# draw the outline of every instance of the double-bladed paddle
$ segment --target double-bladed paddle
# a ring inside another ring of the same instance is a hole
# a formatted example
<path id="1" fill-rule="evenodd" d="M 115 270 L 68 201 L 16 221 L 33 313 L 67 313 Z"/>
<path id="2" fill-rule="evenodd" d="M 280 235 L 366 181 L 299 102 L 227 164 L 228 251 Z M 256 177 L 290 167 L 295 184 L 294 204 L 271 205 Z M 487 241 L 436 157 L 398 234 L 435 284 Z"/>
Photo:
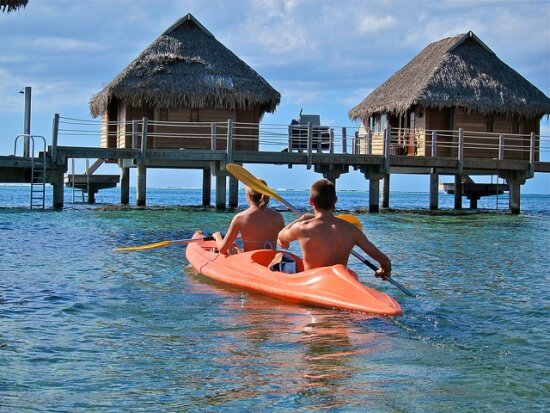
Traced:
<path id="1" fill-rule="evenodd" d="M 247 186 L 255 191 L 271 197 L 275 199 L 284 205 L 298 215 L 303 215 L 300 211 L 280 196 L 276 191 L 269 187 L 259 180 L 252 174 L 242 166 L 234 163 L 229 163 L 226 167 L 229 172 L 236 178 Z M 358 218 L 351 214 L 342 214 L 337 216 L 337 217 L 353 224 L 362 230 L 362 226 Z M 387 281 L 388 281 L 394 285 L 407 295 L 415 297 L 417 295 L 413 293 L 389 276 L 382 278 Z M 354 250 L 351 250 L 352 255 L 376 272 L 379 268 Z"/>

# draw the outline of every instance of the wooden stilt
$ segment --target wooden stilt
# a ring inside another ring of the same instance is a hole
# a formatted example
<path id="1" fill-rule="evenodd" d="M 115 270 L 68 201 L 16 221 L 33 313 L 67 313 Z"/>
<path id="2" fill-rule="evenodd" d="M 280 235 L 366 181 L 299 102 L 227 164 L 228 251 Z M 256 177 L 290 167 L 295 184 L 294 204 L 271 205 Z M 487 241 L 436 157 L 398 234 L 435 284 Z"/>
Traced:
<path id="1" fill-rule="evenodd" d="M 145 166 L 138 166 L 137 169 L 137 203 L 136 201 L 137 206 L 146 206 L 146 174 L 147 170 Z"/>
<path id="2" fill-rule="evenodd" d="M 390 174 L 385 174 L 383 180 L 383 185 L 382 204 L 382 208 L 389 208 L 390 202 Z"/>
<path id="3" fill-rule="evenodd" d="M 379 192 L 380 180 L 372 177 L 370 178 L 369 179 L 369 212 L 379 212 Z"/>
<path id="4" fill-rule="evenodd" d="M 519 181 L 511 180 L 508 181 L 509 187 L 509 207 L 510 213 L 515 214 L 520 214 L 520 192 L 521 185 Z"/>
<path id="5" fill-rule="evenodd" d="M 120 183 L 121 187 L 121 204 L 125 205 L 129 204 L 130 192 L 130 168 L 123 168 L 125 167 L 121 168 L 121 179 Z"/>
<path id="6" fill-rule="evenodd" d="M 226 176 L 222 175 L 217 175 L 216 178 L 216 196 L 215 205 L 217 209 L 225 209 L 226 205 Z"/>
<path id="7" fill-rule="evenodd" d="M 439 174 L 435 173 L 431 173 L 430 176 L 430 192 L 429 190 L 430 196 L 430 202 L 429 206 L 430 210 L 437 210 L 438 208 L 438 202 L 439 180 Z"/>
<path id="8" fill-rule="evenodd" d="M 455 175 L 454 199 L 454 209 L 458 210 L 462 209 L 462 179 L 461 175 Z"/>
<path id="9" fill-rule="evenodd" d="M 210 206 L 211 202 L 211 169 L 202 169 L 203 174 L 202 183 L 202 205 L 205 206 Z"/>
<path id="10" fill-rule="evenodd" d="M 234 208 L 238 206 L 238 187 L 239 183 L 237 179 L 230 175 L 229 180 L 229 206 L 230 208 Z"/>
<path id="11" fill-rule="evenodd" d="M 53 188 L 53 208 L 58 209 L 63 208 L 64 202 L 64 169 L 59 169 L 54 172 L 54 181 L 52 182 Z"/>

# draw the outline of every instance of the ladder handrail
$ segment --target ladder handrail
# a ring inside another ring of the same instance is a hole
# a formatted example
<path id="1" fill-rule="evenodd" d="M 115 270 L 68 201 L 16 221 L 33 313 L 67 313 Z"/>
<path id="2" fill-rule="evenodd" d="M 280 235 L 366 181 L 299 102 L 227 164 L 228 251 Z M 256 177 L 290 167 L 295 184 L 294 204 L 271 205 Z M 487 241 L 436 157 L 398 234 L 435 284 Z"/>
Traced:
<path id="1" fill-rule="evenodd" d="M 20 138 L 28 139 L 30 146 L 29 156 L 22 156 L 31 160 L 31 168 L 30 185 L 31 189 L 30 194 L 30 209 L 33 208 L 35 200 L 41 200 L 42 208 L 43 210 L 45 207 L 45 195 L 46 173 L 46 149 L 47 145 L 45 137 L 41 135 L 24 134 L 20 134 L 16 136 L 14 143 L 14 156 L 17 156 L 17 146 Z M 42 147 L 41 156 L 35 157 L 35 139 L 42 139 Z M 38 164 L 39 162 L 34 160 L 37 159 L 42 162 L 41 169 L 39 176 L 35 176 L 35 163 Z M 42 187 L 38 190 L 33 189 L 37 185 Z M 34 197 L 35 193 L 40 193 L 40 197 Z"/>
<path id="2" fill-rule="evenodd" d="M 45 155 L 47 145 L 45 137 L 42 135 L 22 134 L 18 134 L 15 139 L 14 146 L 14 156 L 17 156 L 16 151 L 17 153 L 17 146 L 19 138 L 23 137 L 24 138 L 28 137 L 32 145 L 31 148 L 32 148 L 29 154 L 29 157 L 32 158 L 34 157 L 34 138 L 38 138 L 42 139 L 43 145 L 43 151 Z"/>

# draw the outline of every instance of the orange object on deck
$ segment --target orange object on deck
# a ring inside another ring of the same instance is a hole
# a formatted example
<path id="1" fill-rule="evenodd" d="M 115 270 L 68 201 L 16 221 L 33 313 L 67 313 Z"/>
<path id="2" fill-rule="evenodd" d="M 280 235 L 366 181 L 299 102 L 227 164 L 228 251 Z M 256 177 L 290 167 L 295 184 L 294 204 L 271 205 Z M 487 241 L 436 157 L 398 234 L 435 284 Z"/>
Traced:
<path id="1" fill-rule="evenodd" d="M 270 270 L 268 267 L 278 251 L 272 250 L 257 250 L 230 255 L 215 253 L 216 241 L 199 241 L 187 245 L 186 258 L 196 271 L 216 281 L 252 292 L 279 299 L 287 302 L 329 308 L 333 308 L 379 315 L 402 315 L 401 307 L 396 300 L 384 293 L 371 288 L 359 282 L 353 273 L 341 264 L 304 271 L 302 259 L 294 254 L 286 253 L 295 258 L 298 273 L 290 274 Z M 197 238 L 203 235 L 197 232 L 192 237 Z"/>

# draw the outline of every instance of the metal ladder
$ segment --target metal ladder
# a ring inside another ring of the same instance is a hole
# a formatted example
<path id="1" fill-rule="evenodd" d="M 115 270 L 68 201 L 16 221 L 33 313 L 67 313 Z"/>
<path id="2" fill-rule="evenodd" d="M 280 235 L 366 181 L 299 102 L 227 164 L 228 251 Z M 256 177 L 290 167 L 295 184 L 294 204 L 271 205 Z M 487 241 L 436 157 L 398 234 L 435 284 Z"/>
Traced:
<path id="1" fill-rule="evenodd" d="M 72 157 L 72 173 L 71 171 L 72 179 L 72 204 L 77 203 L 76 199 L 77 197 L 77 192 L 80 191 L 81 199 L 81 203 L 88 203 L 89 185 L 89 181 L 87 182 L 86 189 L 76 187 L 75 183 L 76 167 L 76 160 Z M 86 171 L 89 167 L 89 161 L 90 160 L 86 159 Z"/>
<path id="2" fill-rule="evenodd" d="M 28 139 L 30 147 L 28 156 L 31 162 L 30 189 L 30 209 L 36 208 L 45 209 L 45 197 L 46 175 L 46 139 L 40 135 L 21 134 L 16 137 L 14 147 L 14 156 L 17 156 L 17 146 L 19 138 Z M 37 157 L 35 159 L 35 138 L 38 138 L 42 140 L 43 146 Z M 23 155 L 25 158 L 25 153 Z"/>
<path id="3" fill-rule="evenodd" d="M 497 175 L 496 180 L 497 188 L 496 201 L 495 199 L 496 205 L 496 210 L 502 209 L 506 209 L 505 210 L 509 208 L 509 193 L 508 195 L 502 194 L 504 195 L 499 195 L 498 192 L 498 186 L 502 183 L 504 186 L 503 180 L 499 177 Z M 492 180 L 492 175 L 491 177 L 491 182 Z"/>

